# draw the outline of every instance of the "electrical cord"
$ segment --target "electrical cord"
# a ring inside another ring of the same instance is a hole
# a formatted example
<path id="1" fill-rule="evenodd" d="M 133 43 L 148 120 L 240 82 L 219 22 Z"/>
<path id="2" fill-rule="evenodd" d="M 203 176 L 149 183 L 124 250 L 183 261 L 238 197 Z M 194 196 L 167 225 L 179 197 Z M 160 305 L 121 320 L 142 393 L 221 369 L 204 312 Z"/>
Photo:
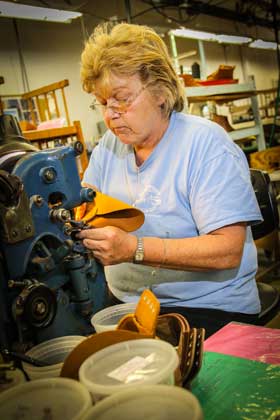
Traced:
<path id="1" fill-rule="evenodd" d="M 22 78 L 23 86 L 24 91 L 28 91 L 30 90 L 29 86 L 29 82 L 28 78 L 25 64 L 22 50 L 20 36 L 16 19 L 13 19 L 13 24 L 15 32 L 17 46 L 19 57 L 20 66 Z"/>
<path id="2" fill-rule="evenodd" d="M 200 15 L 200 13 L 198 13 L 192 16 L 188 16 L 187 18 L 183 19 L 182 16 L 182 10 L 180 7 L 176 6 L 165 5 L 157 4 L 152 0 L 142 0 L 142 2 L 151 5 L 153 10 L 163 17 L 168 21 L 173 22 L 180 26 L 185 25 L 183 24 L 189 23 Z M 176 10 L 179 16 L 179 18 L 174 17 L 169 14 L 165 13 L 165 10 Z"/>
<path id="3" fill-rule="evenodd" d="M 280 53 L 279 40 L 278 29 L 277 12 L 278 8 L 277 4 L 277 0 L 272 0 L 272 11 L 274 27 L 275 40 L 276 44 L 276 55 L 277 59 L 278 75 L 277 89 L 277 93 L 275 101 L 275 111 L 273 123 L 270 134 L 269 139 L 269 147 L 271 147 L 275 145 L 274 136 L 275 136 L 276 126 L 277 119 L 280 102 Z"/>

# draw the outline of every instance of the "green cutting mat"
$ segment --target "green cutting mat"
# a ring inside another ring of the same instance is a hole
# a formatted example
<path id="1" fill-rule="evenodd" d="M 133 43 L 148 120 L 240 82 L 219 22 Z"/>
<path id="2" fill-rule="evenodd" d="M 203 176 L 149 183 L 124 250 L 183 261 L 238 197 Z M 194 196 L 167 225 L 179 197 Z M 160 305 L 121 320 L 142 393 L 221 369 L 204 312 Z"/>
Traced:
<path id="1" fill-rule="evenodd" d="M 280 420 L 280 365 L 273 365 L 212 352 L 205 352 L 204 355 L 202 368 L 197 377 L 193 382 L 191 391 L 199 400 L 203 410 L 205 420 Z"/>

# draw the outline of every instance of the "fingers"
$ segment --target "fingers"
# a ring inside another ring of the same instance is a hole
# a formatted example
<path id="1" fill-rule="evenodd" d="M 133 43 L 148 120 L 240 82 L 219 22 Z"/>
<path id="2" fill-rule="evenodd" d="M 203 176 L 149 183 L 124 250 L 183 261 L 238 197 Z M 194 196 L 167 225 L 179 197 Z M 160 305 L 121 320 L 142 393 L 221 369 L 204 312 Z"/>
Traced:
<path id="1" fill-rule="evenodd" d="M 93 252 L 94 257 L 98 259 L 103 265 L 108 265 L 131 261 L 133 257 L 137 243 L 137 238 L 135 236 L 115 227 L 107 227 L 103 228 L 87 229 L 80 232 L 79 237 L 83 242 L 84 246 Z"/>
<path id="2" fill-rule="evenodd" d="M 111 239 L 119 233 L 124 231 L 116 227 L 108 226 L 103 228 L 99 228 L 85 229 L 83 230 L 76 236 L 80 239 L 85 239 L 102 240 Z"/>

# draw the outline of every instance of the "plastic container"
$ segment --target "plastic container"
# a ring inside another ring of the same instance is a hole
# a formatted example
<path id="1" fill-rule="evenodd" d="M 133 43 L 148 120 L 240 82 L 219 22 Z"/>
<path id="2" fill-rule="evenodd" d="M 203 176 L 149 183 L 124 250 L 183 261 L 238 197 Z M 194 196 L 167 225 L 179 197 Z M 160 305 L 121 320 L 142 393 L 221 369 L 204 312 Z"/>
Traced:
<path id="1" fill-rule="evenodd" d="M 26 380 L 23 372 L 19 369 L 15 368 L 15 369 L 8 370 L 10 369 L 5 370 L 2 372 L 3 376 L 1 379 L 0 384 L 0 392 L 2 392 L 10 388 L 17 386 L 26 382 Z"/>
<path id="2" fill-rule="evenodd" d="M 85 336 L 63 336 L 43 342 L 26 352 L 27 355 L 41 361 L 46 362 L 50 364 L 49 366 L 38 367 L 24 362 L 22 364 L 23 369 L 27 374 L 30 380 L 34 380 L 41 379 L 48 377 L 58 377 L 60 373 L 63 363 L 67 356 L 80 342 L 86 338 Z"/>
<path id="3" fill-rule="evenodd" d="M 179 363 L 179 359 L 175 348 L 170 344 L 164 341 L 155 339 L 138 339 L 118 343 L 107 347 L 93 354 L 83 362 L 79 370 L 79 379 L 87 388 L 90 392 L 95 402 L 109 395 L 128 389 L 132 386 L 143 384 L 165 384 L 174 385 L 174 372 Z"/>
<path id="4" fill-rule="evenodd" d="M 92 326 L 94 327 L 96 332 L 101 332 L 116 329 L 118 323 L 123 316 L 129 314 L 134 313 L 137 305 L 137 301 L 133 303 L 127 303 L 111 306 L 104 309 L 98 312 L 92 316 L 91 321 Z"/>
<path id="5" fill-rule="evenodd" d="M 76 420 L 82 418 L 84 414 L 88 411 L 92 404 L 91 397 L 87 389 L 80 383 L 72 379 L 64 378 L 49 378 L 40 380 L 33 382 L 27 382 L 12 388 L 0 394 L 0 418 L 8 420 L 12 419 L 31 420 L 47 420 L 45 419 L 58 420 L 64 419 L 71 420 Z"/>
<path id="6" fill-rule="evenodd" d="M 83 420 L 106 420 L 110 419 L 119 420 L 172 420 L 203 420 L 203 413 L 199 401 L 191 392 L 177 386 L 171 387 L 167 385 L 143 385 L 124 391 L 122 391 L 110 396 L 89 409 L 88 412 L 84 415 Z"/>

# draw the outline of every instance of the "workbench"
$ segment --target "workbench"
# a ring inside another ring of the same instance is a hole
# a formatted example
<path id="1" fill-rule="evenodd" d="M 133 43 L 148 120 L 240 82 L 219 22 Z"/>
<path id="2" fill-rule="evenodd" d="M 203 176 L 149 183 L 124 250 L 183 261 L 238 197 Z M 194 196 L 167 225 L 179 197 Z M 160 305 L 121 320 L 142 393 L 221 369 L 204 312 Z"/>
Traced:
<path id="1" fill-rule="evenodd" d="M 280 330 L 263 327 L 234 323 L 230 323 L 205 341 L 205 350 L 202 367 L 196 379 L 193 381 L 191 391 L 199 399 L 204 415 L 204 420 L 280 420 Z"/>

